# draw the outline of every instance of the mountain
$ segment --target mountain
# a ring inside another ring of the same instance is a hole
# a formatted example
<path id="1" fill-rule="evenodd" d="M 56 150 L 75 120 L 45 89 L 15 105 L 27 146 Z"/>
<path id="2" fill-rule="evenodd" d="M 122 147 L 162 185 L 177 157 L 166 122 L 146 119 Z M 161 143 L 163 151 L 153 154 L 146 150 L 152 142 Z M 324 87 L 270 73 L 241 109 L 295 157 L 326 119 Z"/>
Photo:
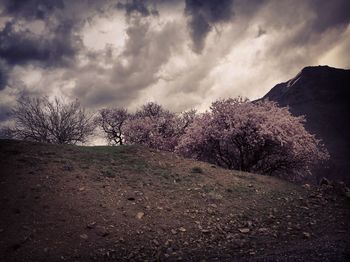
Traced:
<path id="1" fill-rule="evenodd" d="M 348 193 L 338 194 L 340 190 L 335 188 L 302 186 L 271 177 L 224 169 L 210 164 L 182 158 L 172 153 L 158 151 L 135 145 L 86 147 L 62 145 L 52 145 L 10 140 L 0 140 L 0 261 L 213 261 L 345 261 L 350 255 L 348 247 L 350 229 L 347 222 L 349 211 Z"/>
<path id="2" fill-rule="evenodd" d="M 350 168 L 350 76 L 350 70 L 333 68 L 328 66 L 310 66 L 305 68 L 293 78 L 286 82 L 278 84 L 269 91 L 262 99 L 268 99 L 276 102 L 281 106 L 289 106 L 291 113 L 297 116 L 305 115 L 307 120 L 306 125 L 307 130 L 318 138 L 322 139 L 331 156 L 328 169 L 322 168 L 315 171 L 318 177 L 324 176 L 329 178 L 342 180 L 348 183 L 350 182 L 350 176 L 349 172 Z"/>

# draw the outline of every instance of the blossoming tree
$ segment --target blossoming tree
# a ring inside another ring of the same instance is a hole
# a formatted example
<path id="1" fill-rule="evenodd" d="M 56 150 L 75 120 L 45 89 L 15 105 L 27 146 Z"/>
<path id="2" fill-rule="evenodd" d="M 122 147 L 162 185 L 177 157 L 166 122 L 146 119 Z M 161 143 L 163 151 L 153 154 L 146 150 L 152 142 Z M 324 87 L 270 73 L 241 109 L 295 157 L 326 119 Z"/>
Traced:
<path id="1" fill-rule="evenodd" d="M 169 151 L 174 151 L 175 147 L 176 147 L 181 135 L 183 134 L 183 130 L 188 126 L 193 114 L 189 112 L 181 117 L 176 114 L 164 109 L 163 107 L 155 103 L 151 102 L 142 106 L 130 119 L 126 124 L 125 129 L 125 142 L 131 144 L 133 143 L 142 144 L 152 148 Z"/>
<path id="2" fill-rule="evenodd" d="M 328 153 L 319 140 L 305 130 L 304 126 L 305 118 L 292 116 L 288 109 L 279 107 L 273 102 L 268 101 L 250 102 L 241 98 L 219 100 L 213 103 L 210 110 L 198 116 L 181 138 L 176 151 L 185 156 L 216 164 L 227 168 L 270 175 L 290 176 L 294 179 L 309 173 L 312 166 L 329 158 Z"/>

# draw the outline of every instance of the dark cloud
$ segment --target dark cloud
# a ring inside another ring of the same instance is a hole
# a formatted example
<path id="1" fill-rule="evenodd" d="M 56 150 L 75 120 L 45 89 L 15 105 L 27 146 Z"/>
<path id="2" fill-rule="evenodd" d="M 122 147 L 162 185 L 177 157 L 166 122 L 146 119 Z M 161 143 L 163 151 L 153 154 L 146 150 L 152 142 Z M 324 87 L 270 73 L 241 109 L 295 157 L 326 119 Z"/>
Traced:
<path id="1" fill-rule="evenodd" d="M 125 10 L 127 15 L 129 16 L 133 13 L 138 13 L 142 15 L 142 16 L 159 15 L 158 11 L 154 8 L 156 7 L 150 8 L 149 5 L 149 1 L 141 0 L 132 0 L 131 2 L 121 3 L 123 2 L 118 2 L 116 6 L 118 9 L 122 9 Z"/>
<path id="2" fill-rule="evenodd" d="M 0 33 L 0 58 L 4 59 L 11 66 L 24 64 L 27 63 L 38 62 L 42 65 L 47 66 L 67 65 L 67 61 L 74 59 L 74 57 L 81 47 L 81 43 L 80 38 L 74 35 L 73 25 L 67 21 L 59 25 L 55 30 L 52 37 L 48 36 L 37 35 L 26 29 L 18 30 L 15 29 L 15 24 L 11 22 L 7 22 L 4 28 Z"/>
<path id="3" fill-rule="evenodd" d="M 316 17 L 312 23 L 312 29 L 317 32 L 323 32 L 328 29 L 334 27 L 347 25 L 350 21 L 350 0 L 343 0 L 321 1 L 322 0 L 316 1 L 312 1 L 310 0 L 309 3 L 312 10 L 316 13 Z"/>
<path id="4" fill-rule="evenodd" d="M 301 67 L 320 64 L 320 58 L 328 51 L 334 48 L 338 40 L 346 29 L 350 21 L 350 15 L 346 15 L 344 11 L 350 2 L 345 0 L 325 1 L 316 1 L 312 0 L 302 1 L 286 1 L 270 0 L 264 9 L 262 13 L 257 13 L 258 17 L 263 18 L 262 28 L 270 33 L 274 34 L 278 33 L 278 37 L 275 37 L 275 41 L 265 48 L 264 60 L 270 57 L 278 57 L 279 69 L 281 72 L 293 74 L 299 71 Z"/>
<path id="5" fill-rule="evenodd" d="M 323 1 L 319 0 L 293 1 L 277 1 L 271 0 L 268 2 L 269 11 L 265 15 L 264 19 L 267 26 L 276 30 L 280 29 L 284 27 L 286 31 L 285 48 L 291 47 L 304 46 L 316 41 L 320 41 L 323 33 L 327 32 L 327 30 L 345 30 L 350 21 L 350 1 L 346 0 Z M 290 33 L 298 24 L 300 28 L 297 33 L 293 34 L 292 39 Z M 282 15 L 277 15 L 275 14 L 284 14 Z"/>
<path id="6" fill-rule="evenodd" d="M 80 34 L 85 22 L 91 17 L 104 12 L 103 7 L 108 10 L 107 0 L 93 1 L 88 1 L 42 0 L 5 0 L 0 2 L 0 16 L 7 20 L 0 29 L 0 59 L 7 65 L 5 71 L 3 64 L 0 69 L 1 75 L 0 89 L 5 87 L 9 74 L 15 66 L 35 65 L 44 68 L 68 67 L 76 63 L 76 57 L 84 48 Z M 41 29 L 36 31 L 36 25 L 41 22 Z"/>
<path id="7" fill-rule="evenodd" d="M 23 19 L 44 19 L 50 15 L 55 9 L 64 9 L 64 4 L 63 0 L 7 0 L 3 0 L 1 6 L 3 6 L 4 12 L 9 15 L 22 18 Z"/>
<path id="8" fill-rule="evenodd" d="M 198 53 L 200 53 L 204 47 L 206 38 L 208 34 L 212 29 L 215 24 L 222 23 L 229 21 L 233 16 L 233 0 L 223 0 L 219 1 L 205 0 L 186 0 L 185 12 L 189 19 L 188 26 L 189 24 L 189 29 L 193 43 L 193 50 Z"/>

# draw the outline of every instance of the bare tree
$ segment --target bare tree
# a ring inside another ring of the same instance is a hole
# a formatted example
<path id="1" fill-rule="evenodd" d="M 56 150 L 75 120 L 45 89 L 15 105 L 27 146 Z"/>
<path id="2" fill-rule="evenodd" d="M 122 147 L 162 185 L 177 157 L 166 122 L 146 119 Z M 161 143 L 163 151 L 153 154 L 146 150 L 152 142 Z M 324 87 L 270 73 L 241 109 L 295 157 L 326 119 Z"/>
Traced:
<path id="1" fill-rule="evenodd" d="M 14 118 L 14 128 L 11 129 L 14 137 L 19 139 L 58 144 L 70 144 L 85 143 L 90 135 L 92 135 L 95 128 L 91 115 L 87 114 L 80 104 L 78 100 L 71 102 L 66 102 L 56 97 L 52 102 L 46 97 L 35 98 L 23 97 L 18 100 L 17 106 L 11 111 Z"/>
<path id="2" fill-rule="evenodd" d="M 118 108 L 114 108 L 110 109 L 103 109 L 99 111 L 99 115 L 97 116 L 95 120 L 98 126 L 102 127 L 101 128 L 104 132 L 106 136 L 107 141 L 111 144 L 122 145 L 123 143 L 123 131 L 124 125 L 127 120 L 129 117 L 129 115 L 126 109 Z"/>

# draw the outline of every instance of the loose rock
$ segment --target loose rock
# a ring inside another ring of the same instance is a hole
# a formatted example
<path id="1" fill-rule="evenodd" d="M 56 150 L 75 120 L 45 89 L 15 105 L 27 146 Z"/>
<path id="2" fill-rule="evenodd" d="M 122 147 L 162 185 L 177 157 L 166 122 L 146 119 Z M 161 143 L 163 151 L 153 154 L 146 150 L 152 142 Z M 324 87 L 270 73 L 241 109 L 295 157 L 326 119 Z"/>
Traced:
<path id="1" fill-rule="evenodd" d="M 179 230 L 181 232 L 186 232 L 187 231 L 184 227 L 180 227 Z"/>
<path id="2" fill-rule="evenodd" d="M 80 237 L 81 238 L 85 240 L 89 239 L 88 238 L 88 235 L 86 234 L 81 234 Z"/>
<path id="3" fill-rule="evenodd" d="M 303 236 L 305 239 L 309 239 L 311 237 L 310 233 L 306 232 L 303 232 Z"/>
<path id="4" fill-rule="evenodd" d="M 96 229 L 96 234 L 99 236 L 104 237 L 108 235 L 109 235 L 109 234 L 108 230 L 104 227 L 100 226 L 97 226 Z"/>
<path id="5" fill-rule="evenodd" d="M 248 228 L 242 228 L 238 229 L 240 231 L 238 232 L 245 233 L 249 233 L 250 231 L 250 229 Z"/>
<path id="6" fill-rule="evenodd" d="M 136 218 L 141 220 L 144 216 L 145 215 L 144 212 L 138 212 L 136 216 Z"/>
<path id="7" fill-rule="evenodd" d="M 89 229 L 93 229 L 96 225 L 96 224 L 95 220 L 94 222 L 89 223 L 86 227 Z"/>

